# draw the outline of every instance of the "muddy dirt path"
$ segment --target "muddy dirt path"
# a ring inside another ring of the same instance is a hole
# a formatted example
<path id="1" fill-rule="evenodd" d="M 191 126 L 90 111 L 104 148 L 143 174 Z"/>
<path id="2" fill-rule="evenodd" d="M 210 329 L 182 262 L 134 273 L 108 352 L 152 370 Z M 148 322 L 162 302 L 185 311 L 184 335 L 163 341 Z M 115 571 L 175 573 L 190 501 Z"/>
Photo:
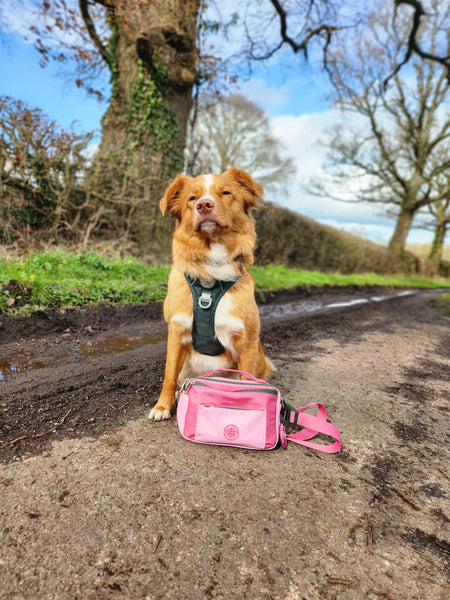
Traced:
<path id="1" fill-rule="evenodd" d="M 343 451 L 331 457 L 291 444 L 288 451 L 257 452 L 189 443 L 180 436 L 175 420 L 151 424 L 146 417 L 162 382 L 165 345 L 160 305 L 45 312 L 31 320 L 0 317 L 0 599 L 199 599 L 346 600 L 354 599 L 443 600 L 449 597 L 449 514 L 448 423 L 450 364 L 450 322 L 431 308 L 437 292 L 420 292 L 414 295 L 294 316 L 287 311 L 277 319 L 273 310 L 263 323 L 263 344 L 278 368 L 274 381 L 294 405 L 317 401 L 326 404 L 331 421 L 342 431 Z"/>

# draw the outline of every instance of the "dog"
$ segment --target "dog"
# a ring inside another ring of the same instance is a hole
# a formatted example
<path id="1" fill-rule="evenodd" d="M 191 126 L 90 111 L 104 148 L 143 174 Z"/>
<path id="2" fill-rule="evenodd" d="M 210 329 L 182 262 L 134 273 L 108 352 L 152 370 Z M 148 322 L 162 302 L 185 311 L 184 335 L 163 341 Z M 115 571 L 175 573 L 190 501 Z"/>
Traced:
<path id="1" fill-rule="evenodd" d="M 256 234 L 251 213 L 263 195 L 263 187 L 244 171 L 233 167 L 220 174 L 201 175 L 194 178 L 183 174 L 178 176 L 167 189 L 160 203 L 163 215 L 169 214 L 177 220 L 172 247 L 173 260 L 168 282 L 168 290 L 163 307 L 165 320 L 168 325 L 168 338 L 165 374 L 160 397 L 148 416 L 150 420 L 159 421 L 170 417 L 178 386 L 188 378 L 202 375 L 211 370 L 236 369 L 265 380 L 275 370 L 270 360 L 265 356 L 259 339 L 260 329 L 259 313 L 254 294 L 254 281 L 247 267 L 253 263 Z"/>

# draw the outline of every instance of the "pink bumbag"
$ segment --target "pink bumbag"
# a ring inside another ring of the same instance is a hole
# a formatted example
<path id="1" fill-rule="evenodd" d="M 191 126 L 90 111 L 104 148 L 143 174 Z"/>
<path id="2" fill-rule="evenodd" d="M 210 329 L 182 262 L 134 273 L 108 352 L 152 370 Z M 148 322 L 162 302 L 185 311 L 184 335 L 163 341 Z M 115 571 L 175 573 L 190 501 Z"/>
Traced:
<path id="1" fill-rule="evenodd" d="M 275 448 L 280 440 L 283 447 L 287 449 L 287 440 L 329 453 L 337 452 L 341 447 L 339 432 L 334 426 L 327 422 L 327 412 L 323 405 L 315 403 L 296 409 L 285 402 L 277 388 L 247 373 L 233 370 L 209 371 L 204 375 L 187 380 L 183 385 L 178 399 L 177 418 L 179 429 L 183 437 L 189 440 L 205 444 L 222 445 L 261 450 L 267 450 Z M 319 433 L 335 438 L 332 444 L 319 444 L 307 441 Z M 294 434 L 286 435 L 285 422 L 301 426 L 302 430 Z M 223 373 L 237 374 L 246 379 L 233 379 L 217 376 L 218 372 Z M 318 406 L 318 416 L 309 415 L 303 411 L 312 406 Z"/>

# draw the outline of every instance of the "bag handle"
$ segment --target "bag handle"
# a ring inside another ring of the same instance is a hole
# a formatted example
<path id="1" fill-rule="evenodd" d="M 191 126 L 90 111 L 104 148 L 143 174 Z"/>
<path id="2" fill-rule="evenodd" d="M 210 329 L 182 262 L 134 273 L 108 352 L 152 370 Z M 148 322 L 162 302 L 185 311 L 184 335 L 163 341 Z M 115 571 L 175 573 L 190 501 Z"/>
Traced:
<path id="1" fill-rule="evenodd" d="M 287 439 L 301 445 L 320 451 L 327 453 L 337 453 L 341 448 L 341 441 L 339 432 L 336 427 L 327 421 L 327 413 L 326 409 L 322 404 L 313 402 L 304 407 L 295 408 L 285 402 L 284 403 L 289 422 L 303 427 L 302 430 L 294 434 L 287 435 Z M 320 444 L 307 441 L 317 435 L 319 432 L 336 440 L 330 444 Z M 316 416 L 303 412 L 311 406 L 318 406 L 318 412 Z"/>
<path id="2" fill-rule="evenodd" d="M 236 373 L 245 377 L 245 378 L 258 383 L 262 383 L 266 384 L 267 382 L 265 380 L 257 378 L 250 374 L 239 370 L 223 368 L 224 369 L 218 369 L 212 370 L 204 374 L 203 377 L 207 377 L 211 376 L 215 373 L 225 372 L 230 373 Z"/>

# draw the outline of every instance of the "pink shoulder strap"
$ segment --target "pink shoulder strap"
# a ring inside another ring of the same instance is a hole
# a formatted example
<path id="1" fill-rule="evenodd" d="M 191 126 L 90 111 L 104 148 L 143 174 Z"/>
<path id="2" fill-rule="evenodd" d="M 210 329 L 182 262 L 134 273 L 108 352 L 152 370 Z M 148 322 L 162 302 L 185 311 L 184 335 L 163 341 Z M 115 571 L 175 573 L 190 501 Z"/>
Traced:
<path id="1" fill-rule="evenodd" d="M 327 453 L 335 453 L 339 451 L 341 447 L 341 441 L 339 432 L 336 427 L 327 421 L 327 412 L 325 408 L 322 404 L 313 402 L 304 407 L 296 409 L 285 403 L 288 412 L 289 422 L 303 427 L 303 429 L 297 433 L 287 435 L 287 439 L 310 448 Z M 328 444 L 320 444 L 307 441 L 320 433 L 335 439 L 334 443 Z M 311 406 L 318 406 L 318 412 L 316 416 L 303 412 Z"/>

